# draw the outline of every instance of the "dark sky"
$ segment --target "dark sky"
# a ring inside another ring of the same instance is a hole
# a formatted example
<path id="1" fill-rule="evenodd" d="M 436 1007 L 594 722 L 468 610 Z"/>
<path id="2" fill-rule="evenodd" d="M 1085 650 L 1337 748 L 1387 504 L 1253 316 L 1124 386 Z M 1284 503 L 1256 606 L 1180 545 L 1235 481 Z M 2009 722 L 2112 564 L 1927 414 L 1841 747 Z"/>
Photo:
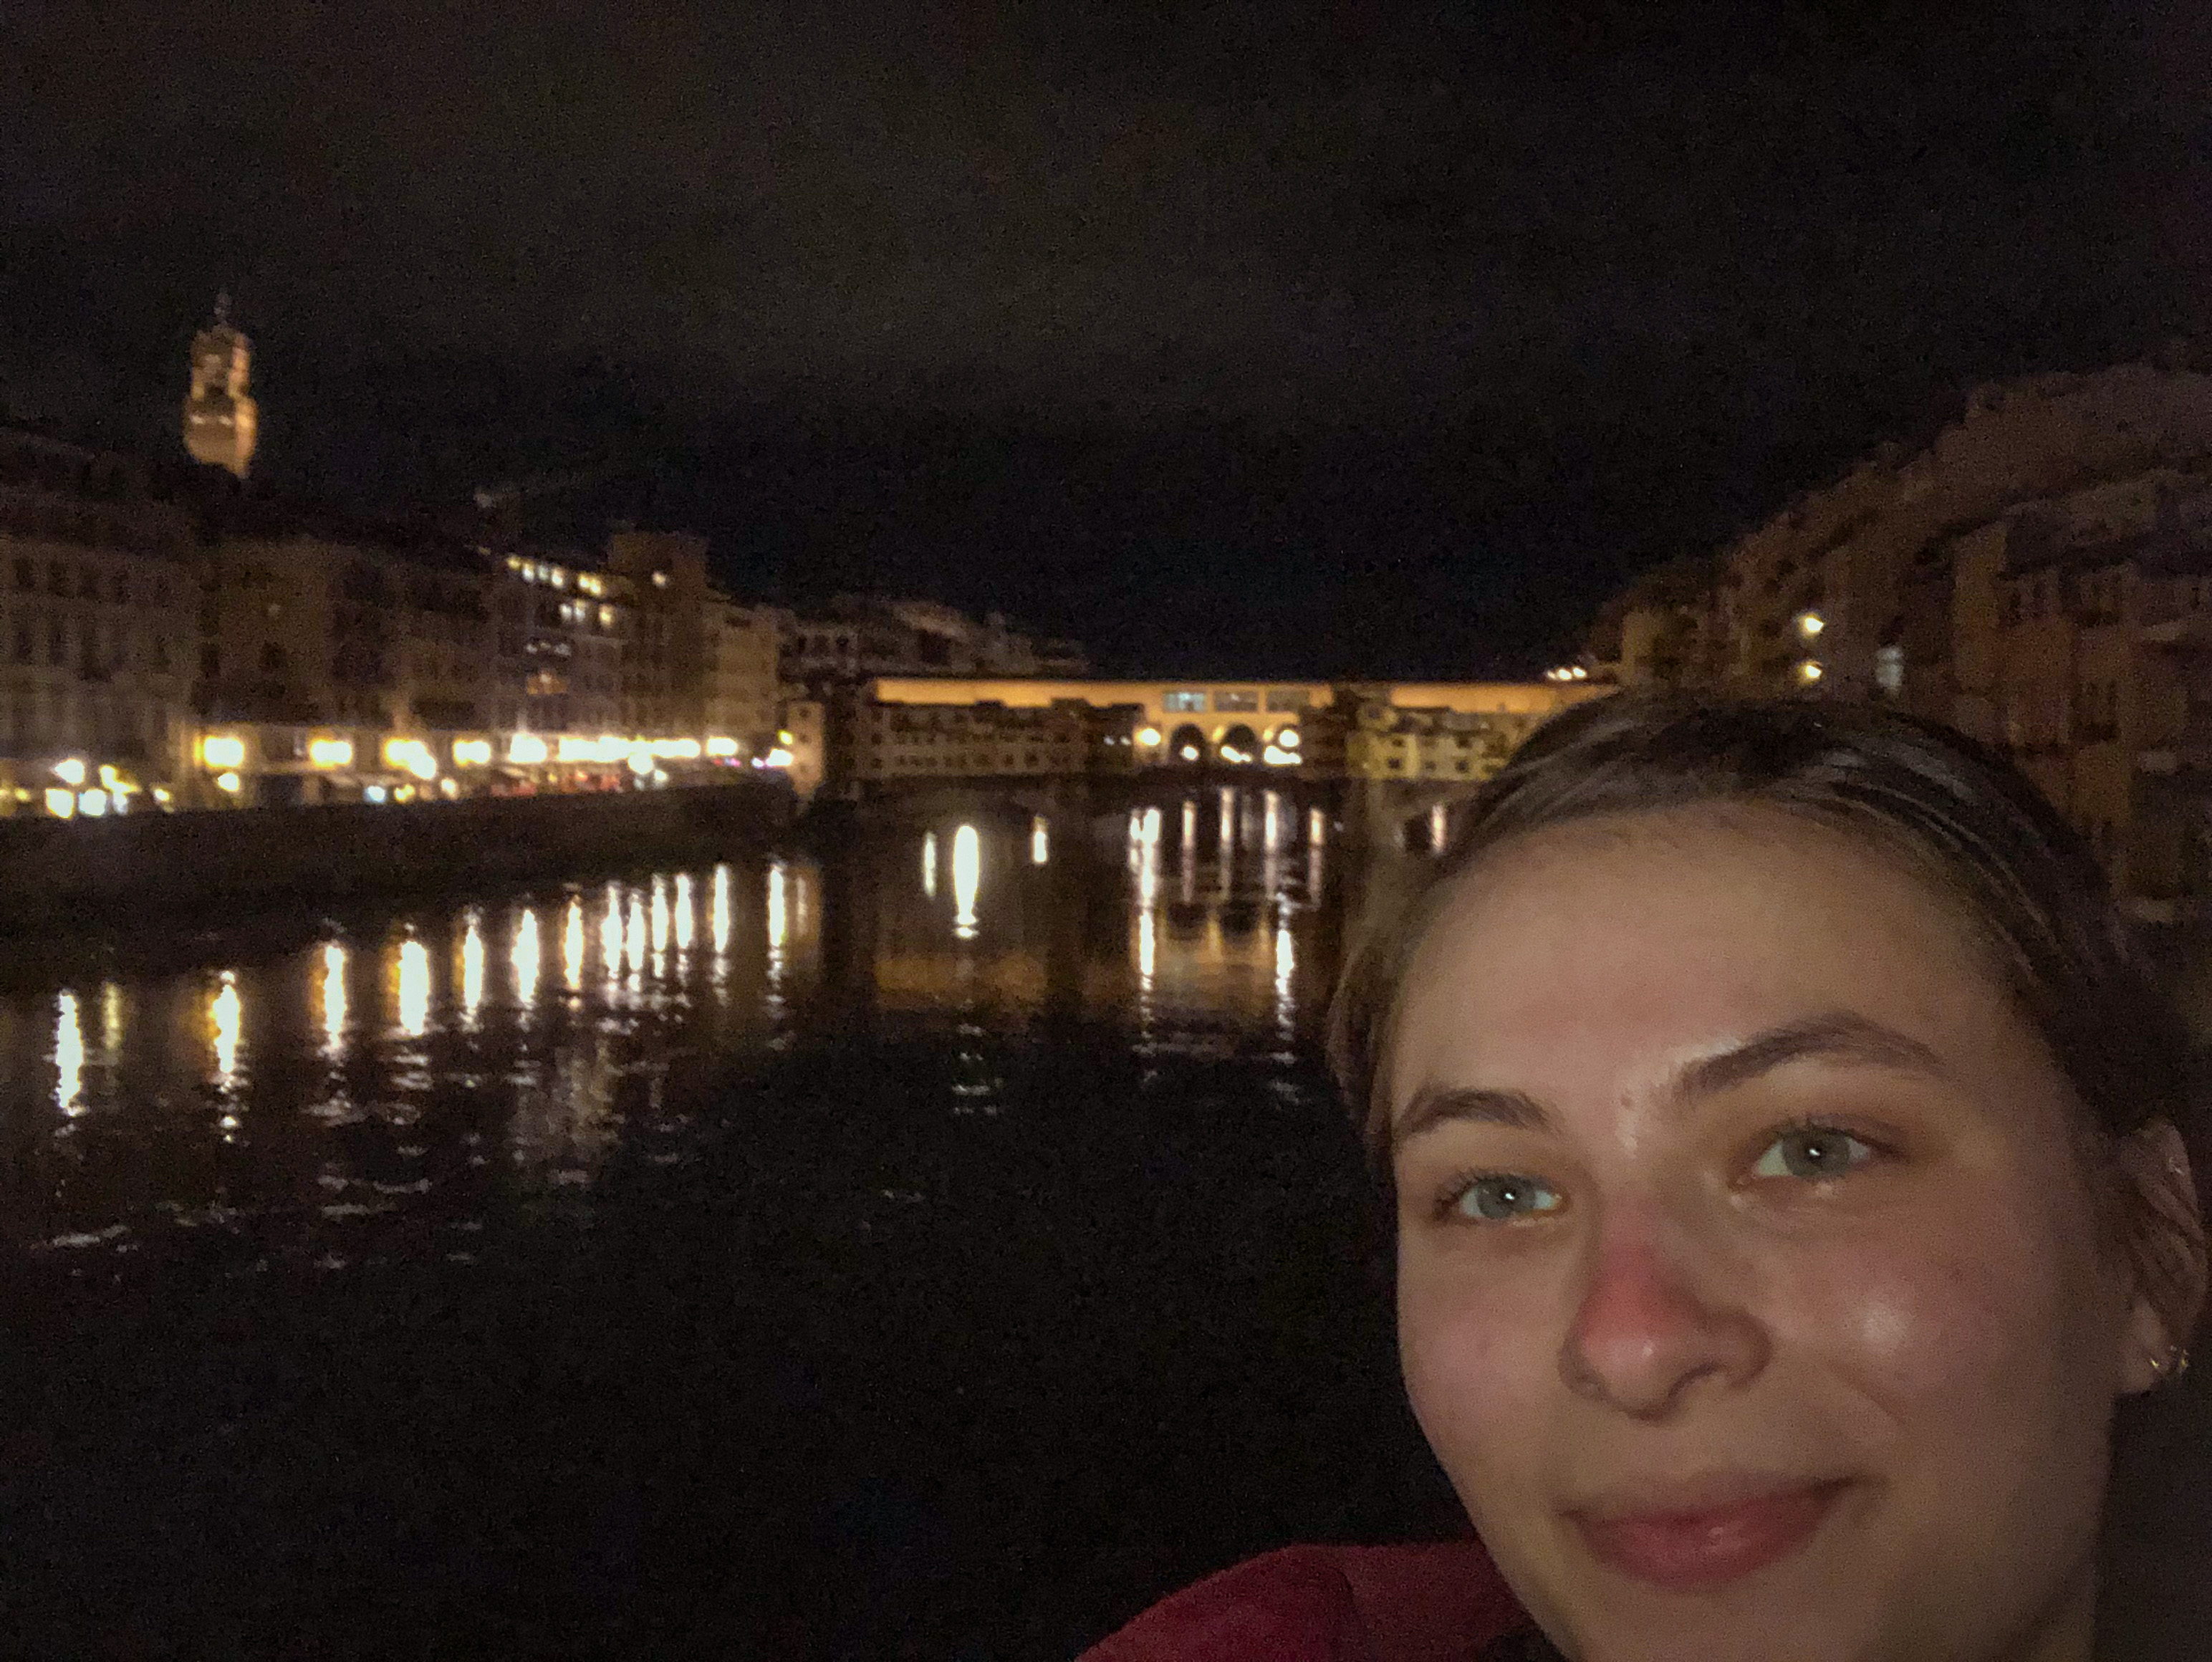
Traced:
<path id="1" fill-rule="evenodd" d="M 1719 539 L 1881 437 L 1920 429 L 1965 385 L 2037 368 L 2093 367 L 2198 328 L 2212 257 L 2212 55 L 2174 4 L 1604 3 L 1395 8 L 1288 0 L 732 4 L 724 0 L 9 0 L 0 9 L 0 407 L 149 445 L 170 442 L 186 340 L 222 286 L 255 339 L 267 478 L 363 502 L 451 502 L 477 482 L 584 470 L 593 484 L 543 499 L 548 517 L 622 510 L 708 530 L 733 584 L 792 598 L 862 585 L 932 594 L 1085 636 L 1113 668 L 1461 674 L 1540 665 L 1622 574 Z"/>

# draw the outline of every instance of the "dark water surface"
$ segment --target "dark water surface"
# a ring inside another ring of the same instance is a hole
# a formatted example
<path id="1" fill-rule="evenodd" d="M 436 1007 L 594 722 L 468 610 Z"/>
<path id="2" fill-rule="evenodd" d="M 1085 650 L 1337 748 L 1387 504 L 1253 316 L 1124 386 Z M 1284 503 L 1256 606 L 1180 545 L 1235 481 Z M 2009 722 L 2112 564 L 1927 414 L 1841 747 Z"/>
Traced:
<path id="1" fill-rule="evenodd" d="M 863 834 L 829 849 L 386 910 L 46 944 L 0 956 L 0 1196 L 13 1340 L 0 1363 L 0 1597 L 9 1651 L 51 1656 L 1066 1656 L 1174 1584 L 1287 1539 L 1403 1537 L 1449 1530 L 1454 1512 L 1399 1398 L 1356 1149 L 1318 1064 L 1319 1026 L 1357 874 L 1338 871 L 1303 801 L 1206 793 L 1121 823 L 1033 823 L 1007 806 Z"/>

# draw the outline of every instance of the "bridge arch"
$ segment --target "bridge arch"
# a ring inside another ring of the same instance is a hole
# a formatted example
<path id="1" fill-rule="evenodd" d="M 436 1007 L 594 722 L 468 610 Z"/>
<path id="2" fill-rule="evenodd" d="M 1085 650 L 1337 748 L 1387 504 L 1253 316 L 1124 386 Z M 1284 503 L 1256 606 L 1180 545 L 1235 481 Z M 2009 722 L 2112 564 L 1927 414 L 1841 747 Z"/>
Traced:
<path id="1" fill-rule="evenodd" d="M 1258 735 L 1250 725 L 1240 722 L 1228 728 L 1220 737 L 1218 752 L 1221 760 L 1234 764 L 1249 764 L 1259 760 L 1261 746 Z"/>
<path id="2" fill-rule="evenodd" d="M 1208 755 L 1211 746 L 1202 729 L 1195 724 L 1184 723 L 1175 729 L 1170 737 L 1167 752 L 1168 760 L 1179 764 L 1195 765 L 1203 762 Z"/>

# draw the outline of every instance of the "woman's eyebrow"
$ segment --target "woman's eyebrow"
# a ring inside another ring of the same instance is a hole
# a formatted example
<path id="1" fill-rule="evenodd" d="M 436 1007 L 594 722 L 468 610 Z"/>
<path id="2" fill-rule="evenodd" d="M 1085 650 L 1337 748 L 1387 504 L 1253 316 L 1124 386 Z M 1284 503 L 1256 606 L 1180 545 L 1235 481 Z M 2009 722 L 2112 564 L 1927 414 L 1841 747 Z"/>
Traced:
<path id="1" fill-rule="evenodd" d="M 1390 1141 L 1395 1148 L 1417 1135 L 1447 1123 L 1469 1121 L 1534 1130 L 1549 1129 L 1550 1119 L 1542 1105 L 1527 1093 L 1511 1089 L 1427 1085 L 1419 1089 L 1391 1126 Z"/>
<path id="2" fill-rule="evenodd" d="M 1767 1030 L 1728 1049 L 1690 1063 L 1678 1074 L 1669 1094 L 1681 1105 L 1734 1088 L 1774 1069 L 1797 1061 L 1819 1060 L 1913 1072 L 1940 1079 L 1948 1076 L 1937 1053 L 1921 1041 L 1854 1013 L 1838 1012 L 1808 1018 Z M 1389 1143 L 1394 1150 L 1419 1135 L 1446 1123 L 1468 1122 L 1538 1131 L 1551 1129 L 1551 1118 L 1540 1101 L 1526 1093 L 1504 1087 L 1423 1086 L 1390 1125 Z"/>
<path id="3" fill-rule="evenodd" d="M 1785 1064 L 1802 1060 L 1821 1060 L 1912 1072 L 1942 1080 L 1948 1075 L 1937 1054 L 1925 1043 L 1852 1012 L 1835 1012 L 1796 1020 L 1764 1032 L 1727 1050 L 1690 1063 L 1677 1075 L 1671 1095 L 1682 1103 L 1725 1092 Z"/>

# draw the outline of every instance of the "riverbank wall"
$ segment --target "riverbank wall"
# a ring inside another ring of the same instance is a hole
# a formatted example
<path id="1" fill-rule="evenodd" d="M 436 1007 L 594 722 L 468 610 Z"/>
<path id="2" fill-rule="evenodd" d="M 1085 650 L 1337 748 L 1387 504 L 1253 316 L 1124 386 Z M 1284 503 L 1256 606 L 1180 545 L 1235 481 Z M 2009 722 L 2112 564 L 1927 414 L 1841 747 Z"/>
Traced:
<path id="1" fill-rule="evenodd" d="M 143 914 L 275 908 L 368 894 L 426 892 L 459 882 L 526 880 L 574 872 L 616 869 L 646 860 L 708 857 L 761 846 L 783 833 L 795 816 L 792 792 L 781 782 L 743 780 L 727 785 L 633 792 L 490 798 L 399 805 L 355 804 L 136 815 L 94 820 L 24 817 L 0 820 L 0 934 L 45 933 Z"/>

